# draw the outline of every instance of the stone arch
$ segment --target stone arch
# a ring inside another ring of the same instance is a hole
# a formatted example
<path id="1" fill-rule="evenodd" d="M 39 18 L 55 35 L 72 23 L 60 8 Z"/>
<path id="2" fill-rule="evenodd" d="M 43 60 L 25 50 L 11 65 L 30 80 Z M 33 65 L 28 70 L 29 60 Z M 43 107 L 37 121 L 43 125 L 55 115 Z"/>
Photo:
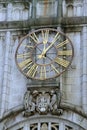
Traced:
<path id="1" fill-rule="evenodd" d="M 67 7 L 67 15 L 68 17 L 72 17 L 73 15 L 73 4 L 68 4 Z"/>

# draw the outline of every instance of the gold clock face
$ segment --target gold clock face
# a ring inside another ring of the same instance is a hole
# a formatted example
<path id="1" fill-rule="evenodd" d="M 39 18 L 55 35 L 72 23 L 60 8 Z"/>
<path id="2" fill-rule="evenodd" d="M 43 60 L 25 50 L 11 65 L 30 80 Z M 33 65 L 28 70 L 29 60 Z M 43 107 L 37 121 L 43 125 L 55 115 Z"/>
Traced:
<path id="1" fill-rule="evenodd" d="M 54 78 L 58 76 L 63 73 L 63 72 L 67 70 L 67 69 L 70 65 L 73 57 L 73 52 L 74 52 L 72 43 L 68 37 L 64 35 L 64 33 L 57 31 L 59 30 L 46 28 L 44 29 L 40 29 L 32 32 L 23 37 L 18 46 L 16 51 L 15 56 L 16 63 L 20 71 L 28 78 L 34 79 L 43 80 Z"/>

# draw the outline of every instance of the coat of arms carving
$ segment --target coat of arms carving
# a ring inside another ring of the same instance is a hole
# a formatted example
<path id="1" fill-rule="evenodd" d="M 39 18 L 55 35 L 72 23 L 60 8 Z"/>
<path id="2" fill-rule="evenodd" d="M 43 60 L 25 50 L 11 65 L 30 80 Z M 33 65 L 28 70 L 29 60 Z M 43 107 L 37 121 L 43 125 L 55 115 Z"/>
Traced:
<path id="1" fill-rule="evenodd" d="M 50 97 L 48 93 L 43 92 L 43 93 L 38 95 L 37 97 L 36 104 L 37 111 L 40 113 L 47 113 L 47 112 L 49 108 L 50 101 Z"/>
<path id="2" fill-rule="evenodd" d="M 34 114 L 38 112 L 40 114 L 46 114 L 50 113 L 52 114 L 59 115 L 63 113 L 62 109 L 60 109 L 61 96 L 61 92 L 57 89 L 56 90 L 54 89 L 50 89 L 50 91 L 45 89 L 46 90 L 39 90 L 41 89 L 37 90 L 36 89 L 32 91 L 31 90 L 27 90 L 27 91 L 24 96 L 24 106 L 25 110 L 24 114 L 25 116 L 29 116 Z"/>

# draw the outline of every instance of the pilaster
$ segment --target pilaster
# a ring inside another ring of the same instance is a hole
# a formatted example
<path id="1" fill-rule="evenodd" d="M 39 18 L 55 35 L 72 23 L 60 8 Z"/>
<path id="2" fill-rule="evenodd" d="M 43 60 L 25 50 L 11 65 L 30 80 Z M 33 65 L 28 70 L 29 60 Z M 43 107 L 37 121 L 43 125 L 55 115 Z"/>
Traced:
<path id="1" fill-rule="evenodd" d="M 40 130 L 40 123 L 38 123 L 38 130 Z"/>
<path id="2" fill-rule="evenodd" d="M 28 124 L 25 124 L 23 130 L 30 130 L 30 128 Z"/>
<path id="3" fill-rule="evenodd" d="M 64 0 L 58 0 L 58 6 L 57 10 L 58 14 L 57 13 L 58 16 L 59 17 L 57 18 L 62 17 L 62 1 Z"/>
<path id="4" fill-rule="evenodd" d="M 74 16 L 82 16 L 83 12 L 84 9 L 81 7 L 85 6 L 83 5 L 83 1 L 81 0 L 75 0 L 74 3 Z"/>
<path id="5" fill-rule="evenodd" d="M 8 3 L 7 8 L 7 21 L 11 21 L 12 19 L 12 3 Z"/>
<path id="6" fill-rule="evenodd" d="M 37 0 L 32 0 L 32 11 L 30 12 L 32 12 L 31 16 L 33 17 L 31 18 L 36 18 L 36 6 Z"/>
<path id="7" fill-rule="evenodd" d="M 87 16 L 87 0 L 83 0 L 83 16 Z"/>
<path id="8" fill-rule="evenodd" d="M 83 27 L 83 31 L 82 34 L 83 32 L 82 36 L 83 34 L 82 40 L 83 38 L 83 67 L 82 80 L 82 103 L 83 109 L 87 114 L 87 27 Z"/>
<path id="9" fill-rule="evenodd" d="M 51 130 L 51 122 L 49 122 L 48 129 L 49 130 Z"/>
<path id="10" fill-rule="evenodd" d="M 9 54 L 10 50 L 10 35 L 11 35 L 9 31 L 7 31 L 6 34 L 6 42 L 5 40 L 6 48 L 5 54 L 4 65 L 4 71 L 3 82 L 2 95 L 2 102 L 1 109 L 1 113 L 2 115 L 4 111 L 5 112 L 7 110 L 8 106 L 8 100 L 9 94 L 10 80 L 10 73 L 11 69 L 10 62 Z"/>
<path id="11" fill-rule="evenodd" d="M 63 122 L 61 122 L 59 126 L 59 130 L 65 130 L 64 127 L 65 127 Z"/>
<path id="12" fill-rule="evenodd" d="M 5 68 L 3 67 L 4 65 L 5 52 L 5 42 L 4 44 L 5 40 L 5 33 L 1 33 L 0 36 L 0 116 L 1 114 L 1 107 L 2 97 L 2 93 L 3 79 L 3 74 L 4 70 L 3 69 Z"/>

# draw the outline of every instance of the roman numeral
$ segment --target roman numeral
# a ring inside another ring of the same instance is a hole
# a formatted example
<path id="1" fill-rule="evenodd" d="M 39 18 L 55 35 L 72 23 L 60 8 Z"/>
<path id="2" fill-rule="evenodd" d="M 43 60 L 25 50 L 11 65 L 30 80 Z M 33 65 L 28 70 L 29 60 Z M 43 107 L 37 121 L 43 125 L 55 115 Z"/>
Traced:
<path id="1" fill-rule="evenodd" d="M 67 38 L 66 40 L 58 44 L 56 47 L 59 48 L 67 44 L 68 42 L 69 44 L 69 40 Z"/>
<path id="2" fill-rule="evenodd" d="M 42 30 L 42 34 L 43 44 L 46 44 L 48 41 L 49 34 L 49 30 Z"/>
<path id="3" fill-rule="evenodd" d="M 28 65 L 32 63 L 32 61 L 30 57 L 29 59 L 27 59 L 19 63 L 18 64 L 19 67 L 24 70 Z"/>
<path id="4" fill-rule="evenodd" d="M 34 64 L 30 67 L 29 68 L 29 69 L 26 74 L 31 77 L 35 77 L 36 71 L 37 73 L 38 66 L 35 64 Z"/>
<path id="5" fill-rule="evenodd" d="M 40 71 L 40 79 L 45 79 L 46 77 L 46 66 L 41 66 Z"/>
<path id="6" fill-rule="evenodd" d="M 31 62 L 30 62 L 24 67 L 23 67 L 22 71 L 23 69 L 23 71 L 27 69 L 28 71 L 30 69 L 33 64 L 32 60 Z"/>
<path id="7" fill-rule="evenodd" d="M 52 41 L 52 45 L 53 44 L 60 38 L 59 31 L 55 36 Z"/>
<path id="8" fill-rule="evenodd" d="M 30 52 L 22 54 L 17 54 L 17 58 L 26 58 L 30 57 Z"/>
<path id="9" fill-rule="evenodd" d="M 33 39 L 34 42 L 38 44 L 39 43 L 41 42 L 39 40 L 35 33 L 33 33 L 29 35 L 31 39 Z"/>
<path id="10" fill-rule="evenodd" d="M 63 56 L 64 55 L 68 56 L 72 55 L 72 50 L 65 50 L 61 51 L 58 51 L 58 55 Z"/>
<path id="11" fill-rule="evenodd" d="M 60 73 L 58 70 L 58 68 L 57 70 L 55 66 L 51 64 L 52 69 L 58 74 Z"/>
<path id="12" fill-rule="evenodd" d="M 68 61 L 57 57 L 55 60 L 55 62 L 62 66 L 66 68 L 69 64 L 71 62 Z"/>
<path id="13" fill-rule="evenodd" d="M 34 47 L 32 46 L 22 44 L 22 46 L 24 46 L 31 49 L 32 48 Z"/>

